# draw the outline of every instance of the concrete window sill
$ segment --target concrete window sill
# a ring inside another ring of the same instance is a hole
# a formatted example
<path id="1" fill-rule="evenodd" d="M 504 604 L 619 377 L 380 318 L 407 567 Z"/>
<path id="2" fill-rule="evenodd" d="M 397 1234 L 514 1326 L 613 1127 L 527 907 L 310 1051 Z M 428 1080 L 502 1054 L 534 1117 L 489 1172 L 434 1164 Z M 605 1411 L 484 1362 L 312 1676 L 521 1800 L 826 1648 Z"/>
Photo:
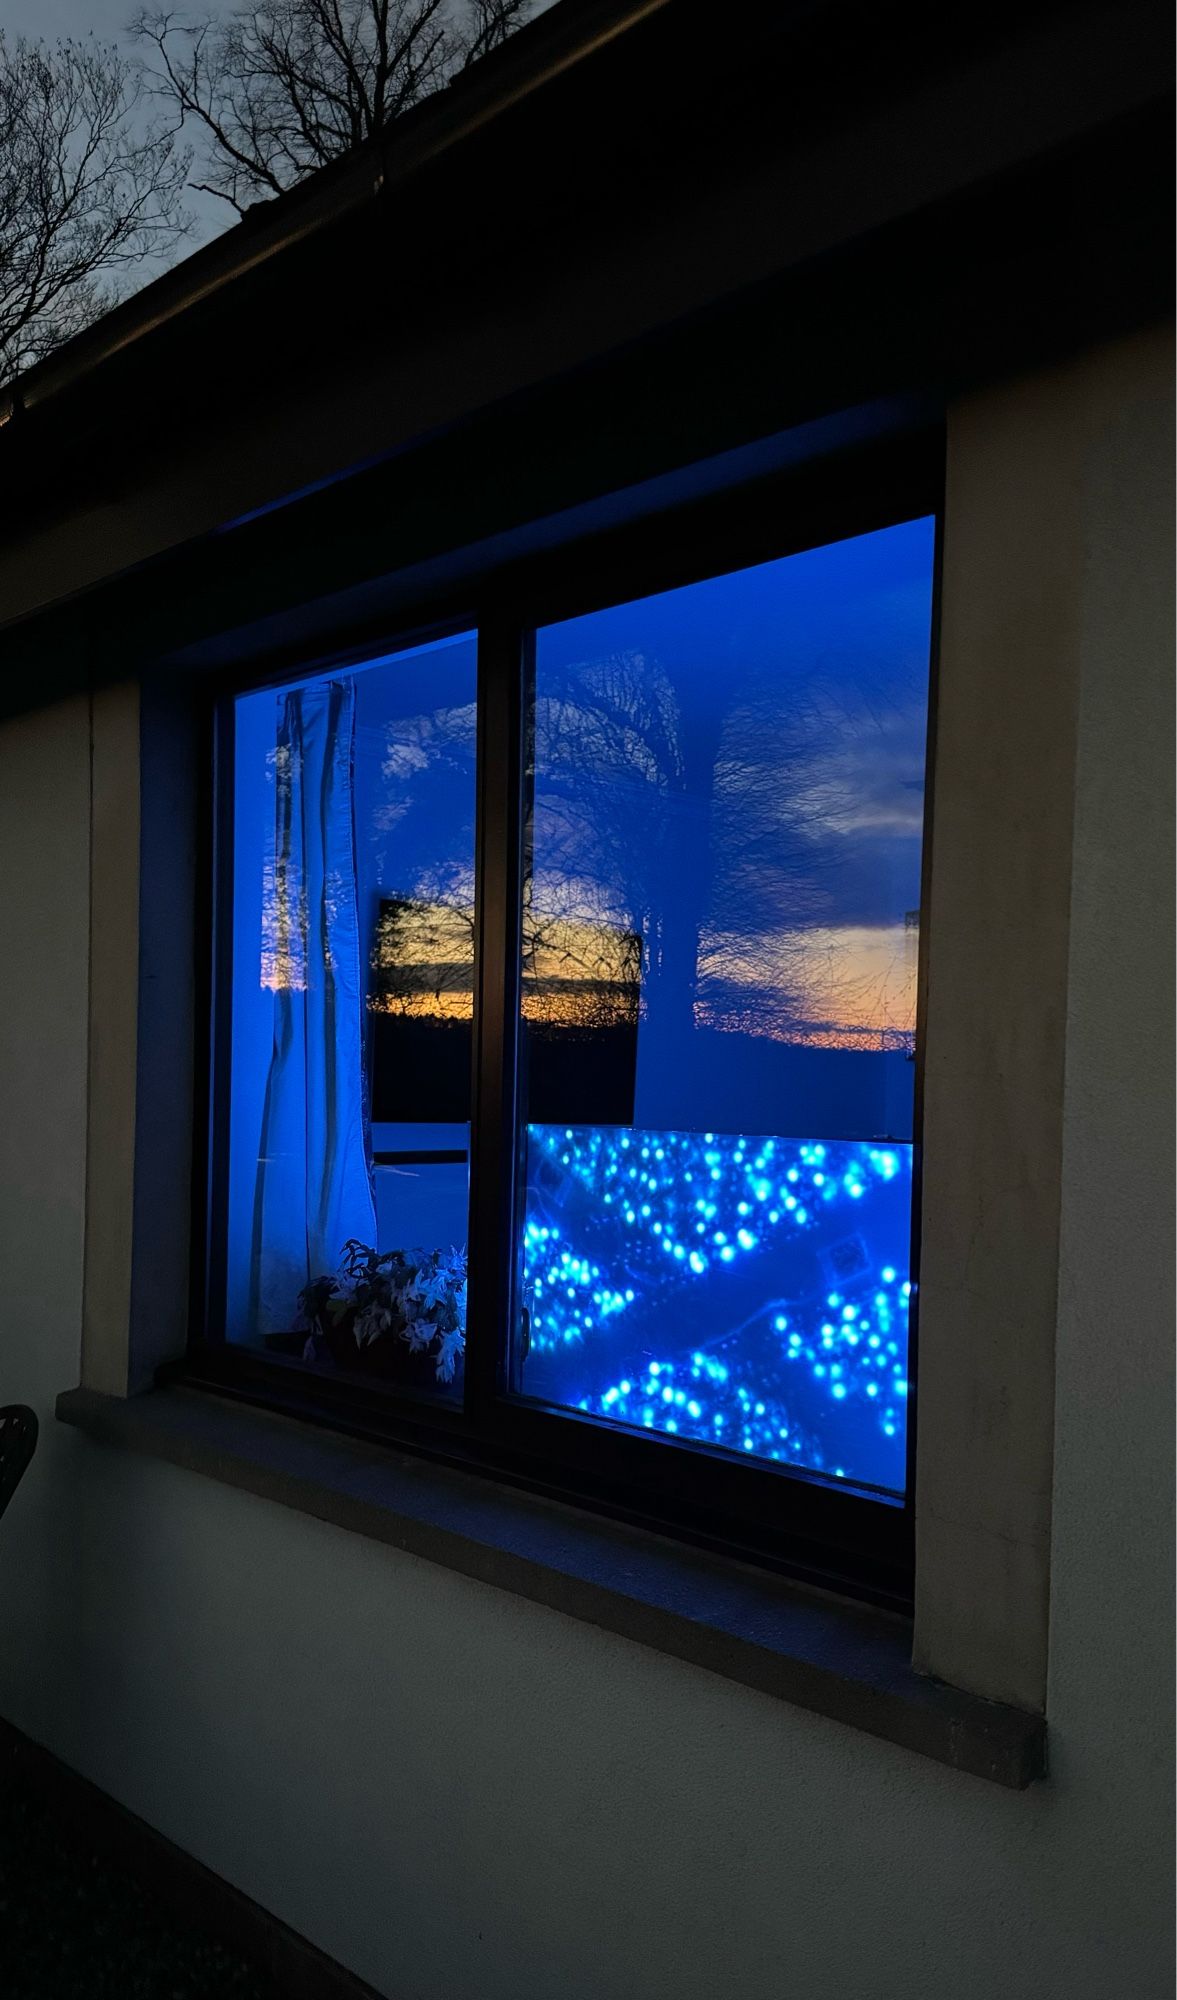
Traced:
<path id="1" fill-rule="evenodd" d="M 351 1439 L 197 1389 L 167 1388 L 125 1401 L 78 1388 L 58 1397 L 57 1417 L 100 1441 L 157 1457 L 459 1572 L 1007 1788 L 1022 1789 L 1044 1773 L 1045 1727 L 1042 1717 L 929 1680 L 912 1670 L 910 1624 L 899 1616 L 839 1600 L 490 1480 Z"/>

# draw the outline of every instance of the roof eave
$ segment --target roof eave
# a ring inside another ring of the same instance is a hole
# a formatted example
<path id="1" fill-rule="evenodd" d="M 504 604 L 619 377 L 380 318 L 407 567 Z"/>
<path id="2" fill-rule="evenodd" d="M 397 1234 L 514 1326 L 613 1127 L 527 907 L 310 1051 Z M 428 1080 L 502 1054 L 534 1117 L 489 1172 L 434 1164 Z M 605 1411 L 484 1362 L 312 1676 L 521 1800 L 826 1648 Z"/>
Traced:
<path id="1" fill-rule="evenodd" d="M 506 43 L 457 76 L 449 86 L 398 119 L 378 139 L 335 161 L 272 201 L 260 203 L 235 226 L 191 254 L 0 391 L 0 430 L 20 413 L 41 406 L 188 310 L 410 178 L 428 163 L 460 146 L 497 118 L 646 19 L 667 9 L 672 0 L 564 0 L 520 30 Z"/>

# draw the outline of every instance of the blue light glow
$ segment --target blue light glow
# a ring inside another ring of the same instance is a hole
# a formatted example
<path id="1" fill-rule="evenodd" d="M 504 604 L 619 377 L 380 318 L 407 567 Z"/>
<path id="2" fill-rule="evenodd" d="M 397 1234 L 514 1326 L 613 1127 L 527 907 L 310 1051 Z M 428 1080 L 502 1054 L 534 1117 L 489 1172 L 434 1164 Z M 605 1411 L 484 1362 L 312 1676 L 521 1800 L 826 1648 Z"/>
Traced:
<path id="1" fill-rule="evenodd" d="M 904 1485 L 911 1147 L 680 1132 L 622 1132 L 614 1128 L 530 1128 L 523 1278 L 531 1331 L 523 1390 L 547 1402 L 701 1442 L 758 1456 L 901 1493 Z M 770 1167 L 777 1174 L 786 1160 L 785 1182 L 813 1184 L 816 1168 L 828 1193 L 813 1212 L 799 1204 L 763 1213 L 754 1232 L 738 1220 Z M 692 1189 L 701 1174 L 711 1187 L 706 1243 L 695 1238 L 700 1201 Z M 622 1180 L 633 1185 L 628 1228 L 604 1199 Z M 625 1159 L 632 1139 L 641 1148 L 637 1167 Z"/>

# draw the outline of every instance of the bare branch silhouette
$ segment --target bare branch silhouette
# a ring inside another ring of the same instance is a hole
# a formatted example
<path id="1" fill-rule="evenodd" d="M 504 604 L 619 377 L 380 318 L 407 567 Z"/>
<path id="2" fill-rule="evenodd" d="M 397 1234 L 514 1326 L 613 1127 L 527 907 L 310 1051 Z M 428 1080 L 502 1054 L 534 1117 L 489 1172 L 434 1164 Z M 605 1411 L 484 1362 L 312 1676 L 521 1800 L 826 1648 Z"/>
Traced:
<path id="1" fill-rule="evenodd" d="M 150 87 L 199 138 L 203 178 L 194 185 L 228 203 L 239 215 L 382 132 L 400 115 L 446 85 L 458 72 L 505 40 L 526 17 L 531 0 L 262 0 L 226 17 L 185 18 L 170 10 L 143 10 L 132 23 L 132 31 L 150 50 L 145 69 Z"/>
<path id="2" fill-rule="evenodd" d="M 643 650 L 547 667 L 535 713 L 535 793 L 531 826 L 534 865 L 524 889 L 529 917 L 607 923 L 618 935 L 637 934 L 643 943 L 642 1012 L 686 1056 L 698 1027 L 851 1044 L 851 1022 L 872 1022 L 862 1035 L 892 1039 L 907 1018 L 911 981 L 907 955 L 880 936 L 878 947 L 847 930 L 835 877 L 839 819 L 858 790 L 823 760 L 830 745 L 878 747 L 885 718 L 859 706 L 852 715 L 837 686 L 817 670 L 806 681 L 782 676 L 736 642 L 702 674 L 690 649 L 654 656 Z M 549 958 L 545 976 L 559 984 L 565 969 Z M 828 1027 L 816 1017 L 828 1005 Z"/>
<path id="3" fill-rule="evenodd" d="M 173 250 L 189 225 L 180 200 L 190 160 L 177 149 L 175 132 L 143 116 L 144 85 L 139 73 L 112 48 L 93 41 L 8 41 L 0 29 L 0 381 L 46 356 L 116 302 L 127 274 L 150 259 Z"/>

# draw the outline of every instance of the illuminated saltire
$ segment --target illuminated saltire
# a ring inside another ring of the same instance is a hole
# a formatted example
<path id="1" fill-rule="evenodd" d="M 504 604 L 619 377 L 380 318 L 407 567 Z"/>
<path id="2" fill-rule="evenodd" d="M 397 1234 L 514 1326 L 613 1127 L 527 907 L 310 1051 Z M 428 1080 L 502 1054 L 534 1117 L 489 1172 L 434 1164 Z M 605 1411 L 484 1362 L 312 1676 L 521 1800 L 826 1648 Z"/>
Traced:
<path id="1" fill-rule="evenodd" d="M 906 1440 L 911 1146 L 708 1133 L 530 1126 L 522 1285 L 531 1325 L 525 1392 L 565 1408 L 785 1466 L 795 1465 L 898 1492 L 903 1489 Z"/>

